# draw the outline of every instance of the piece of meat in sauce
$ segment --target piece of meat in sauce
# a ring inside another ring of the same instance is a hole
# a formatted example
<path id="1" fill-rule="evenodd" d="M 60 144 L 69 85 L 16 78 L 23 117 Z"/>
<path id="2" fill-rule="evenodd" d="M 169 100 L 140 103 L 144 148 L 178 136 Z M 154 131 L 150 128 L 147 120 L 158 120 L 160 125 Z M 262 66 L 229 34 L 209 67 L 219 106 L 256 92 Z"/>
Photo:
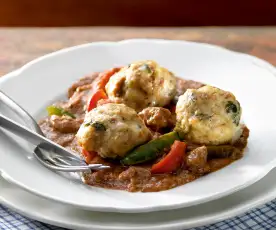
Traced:
<path id="1" fill-rule="evenodd" d="M 95 73 L 92 73 L 80 79 L 73 84 L 68 90 L 68 98 L 71 98 L 74 93 L 78 90 L 83 89 L 83 85 L 84 87 L 92 83 L 95 78 L 98 77 L 99 73 L 97 72 L 93 72 Z"/>
<path id="2" fill-rule="evenodd" d="M 244 125 L 242 125 L 242 130 L 243 130 L 241 135 L 239 139 L 234 143 L 234 146 L 240 149 L 244 149 L 246 147 L 248 138 L 249 136 L 250 130 Z"/>
<path id="3" fill-rule="evenodd" d="M 72 113 L 78 117 L 82 117 L 83 119 L 86 108 L 87 102 L 92 86 L 93 81 L 99 76 L 99 73 L 95 72 L 96 73 L 91 73 L 91 74 L 82 78 L 71 86 L 68 91 L 68 96 L 69 100 L 65 103 L 63 103 L 61 107 L 66 110 Z"/>
<path id="4" fill-rule="evenodd" d="M 83 119 L 76 118 L 76 119 L 66 116 L 62 116 L 52 115 L 49 120 L 50 125 L 56 130 L 63 133 L 72 133 L 76 132 L 79 128 L 83 121 Z"/>
<path id="5" fill-rule="evenodd" d="M 47 138 L 64 147 L 70 146 L 75 137 L 75 133 L 63 133 L 53 128 L 50 124 L 49 118 L 48 118 L 39 122 L 40 127 L 46 137 Z"/>
<path id="6" fill-rule="evenodd" d="M 207 158 L 208 154 L 206 146 L 201 146 L 203 147 L 199 147 L 190 152 L 188 156 L 187 155 L 186 164 L 187 166 L 189 171 L 196 174 L 204 174 L 210 172 L 210 168 L 207 162 Z"/>
<path id="7" fill-rule="evenodd" d="M 177 81 L 177 86 L 176 91 L 177 91 L 176 95 L 174 99 L 175 102 L 177 102 L 180 95 L 183 95 L 186 91 L 188 89 L 197 89 L 205 85 L 203 84 L 202 83 L 191 80 L 186 80 L 178 78 Z"/>
<path id="8" fill-rule="evenodd" d="M 64 104 L 63 108 L 68 111 L 72 113 L 78 117 L 78 116 L 83 118 L 86 110 L 86 107 L 89 94 L 90 91 L 87 89 L 83 91 L 76 91 L 69 100 L 66 104 Z"/>
<path id="9" fill-rule="evenodd" d="M 168 109 L 160 107 L 150 107 L 143 109 L 139 114 L 139 115 L 142 119 L 145 122 L 146 126 L 150 127 L 152 130 L 157 131 L 163 128 L 169 127 L 173 127 L 175 124 L 175 118 Z"/>
<path id="10" fill-rule="evenodd" d="M 141 190 L 143 187 L 145 182 L 149 180 L 151 178 L 151 174 L 150 169 L 146 168 L 133 166 L 134 167 L 130 167 L 126 170 L 121 173 L 118 178 L 121 181 L 125 181 L 130 183 L 128 183 L 128 187 L 127 189 L 132 192 Z"/>

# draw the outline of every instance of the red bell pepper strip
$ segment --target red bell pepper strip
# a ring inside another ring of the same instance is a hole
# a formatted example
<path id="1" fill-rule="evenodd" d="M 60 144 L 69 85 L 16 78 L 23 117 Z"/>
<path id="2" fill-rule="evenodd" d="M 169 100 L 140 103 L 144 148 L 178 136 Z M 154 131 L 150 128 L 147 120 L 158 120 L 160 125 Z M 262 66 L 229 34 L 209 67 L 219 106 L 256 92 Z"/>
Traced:
<path id="1" fill-rule="evenodd" d="M 113 68 L 109 70 L 103 72 L 99 74 L 99 76 L 97 77 L 92 85 L 92 89 L 95 90 L 101 89 L 105 91 L 105 86 L 108 82 L 112 75 L 113 75 L 121 69 L 121 67 L 115 67 L 117 68 Z"/>
<path id="2" fill-rule="evenodd" d="M 97 153 L 93 151 L 88 151 L 84 149 L 82 149 L 82 153 L 84 157 L 86 162 L 89 164 L 92 159 L 97 155 Z"/>
<path id="3" fill-rule="evenodd" d="M 100 74 L 99 75 L 92 84 L 92 94 L 87 104 L 87 110 L 88 112 L 94 108 L 97 107 L 97 102 L 102 99 L 108 99 L 108 98 L 105 92 L 105 86 L 108 82 L 111 76 L 117 72 L 121 69 L 121 67 L 117 67 L 106 71 Z"/>
<path id="4" fill-rule="evenodd" d="M 90 98 L 87 105 L 87 110 L 88 112 L 97 107 L 97 105 L 98 101 L 102 99 L 106 99 L 108 98 L 105 92 L 101 89 L 100 89 L 96 91 L 95 91 Z"/>
<path id="5" fill-rule="evenodd" d="M 160 173 L 170 173 L 174 171 L 181 166 L 182 162 L 183 162 L 186 148 L 186 143 L 176 140 L 171 147 L 171 149 L 169 153 L 162 159 L 157 163 L 152 166 L 151 171 L 151 172 L 155 174 Z"/>

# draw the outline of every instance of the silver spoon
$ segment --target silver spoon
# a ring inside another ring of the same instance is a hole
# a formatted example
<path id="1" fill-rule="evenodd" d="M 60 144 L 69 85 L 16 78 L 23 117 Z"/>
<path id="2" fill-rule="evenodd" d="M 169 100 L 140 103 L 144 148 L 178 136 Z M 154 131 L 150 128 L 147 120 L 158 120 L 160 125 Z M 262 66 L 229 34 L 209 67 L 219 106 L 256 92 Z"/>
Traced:
<path id="1" fill-rule="evenodd" d="M 53 159 L 59 159 L 61 155 L 63 157 L 60 159 L 68 159 L 76 162 L 76 160 L 73 156 L 75 155 L 66 149 L 62 147 L 41 135 L 34 132 L 0 114 L 0 127 L 12 132 L 20 137 L 37 146 L 35 149 L 35 155 L 38 160 L 45 166 L 51 169 L 61 171 L 76 171 L 95 170 L 99 170 L 108 168 L 110 167 L 100 164 L 92 164 L 86 165 L 85 161 L 79 160 L 80 165 L 77 166 L 75 165 L 70 166 L 70 165 L 55 164 L 55 160 L 54 162 Z"/>
<path id="2" fill-rule="evenodd" d="M 24 121 L 27 125 L 29 127 L 37 133 L 43 136 L 45 136 L 44 135 L 39 126 L 30 114 L 14 101 L 5 94 L 0 90 L 0 101 L 4 104 Z M 70 153 L 71 155 L 71 160 L 75 158 L 75 160 L 77 163 L 81 159 L 74 154 Z M 62 160 L 65 165 L 71 165 L 72 163 L 72 161 L 68 162 L 66 160 Z M 49 158 L 49 160 L 53 163 L 58 163 L 54 161 L 56 160 L 55 159 Z"/>
<path id="3" fill-rule="evenodd" d="M 44 136 L 44 135 L 40 128 L 36 122 L 30 114 L 15 102 L 0 90 L 0 101 L 4 104 L 24 121 L 27 125 L 29 127 L 36 132 L 41 135 Z"/>
<path id="4" fill-rule="evenodd" d="M 35 157 L 45 166 L 51 169 L 61 171 L 83 171 L 91 169 L 92 170 L 99 170 L 109 168 L 109 166 L 94 164 L 87 165 L 83 159 L 59 145 L 45 138 L 41 130 L 33 118 L 22 108 L 6 95 L 0 91 L 0 100 L 19 116 L 37 132 L 34 132 L 17 123 L 2 115 L 0 115 L 0 126 L 12 132 L 34 144 L 38 147 L 35 148 Z"/>

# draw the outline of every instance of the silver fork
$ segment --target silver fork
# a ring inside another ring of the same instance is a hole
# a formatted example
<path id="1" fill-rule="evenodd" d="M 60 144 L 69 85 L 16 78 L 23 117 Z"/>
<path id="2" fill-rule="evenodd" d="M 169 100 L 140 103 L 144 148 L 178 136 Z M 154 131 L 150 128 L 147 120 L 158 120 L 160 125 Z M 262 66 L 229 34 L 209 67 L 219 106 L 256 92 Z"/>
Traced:
<path id="1" fill-rule="evenodd" d="M 6 105 L 29 125 L 36 132 L 34 132 L 23 126 L 0 114 L 0 127 L 10 131 L 35 145 L 34 155 L 39 162 L 46 167 L 53 170 L 69 172 L 73 172 L 91 170 L 100 170 L 110 168 L 110 166 L 99 164 L 91 164 L 87 165 L 85 161 L 77 155 L 73 153 L 59 145 L 46 138 L 43 134 L 40 128 L 36 122 L 31 115 L 6 95 L 0 91 L 0 100 Z"/>

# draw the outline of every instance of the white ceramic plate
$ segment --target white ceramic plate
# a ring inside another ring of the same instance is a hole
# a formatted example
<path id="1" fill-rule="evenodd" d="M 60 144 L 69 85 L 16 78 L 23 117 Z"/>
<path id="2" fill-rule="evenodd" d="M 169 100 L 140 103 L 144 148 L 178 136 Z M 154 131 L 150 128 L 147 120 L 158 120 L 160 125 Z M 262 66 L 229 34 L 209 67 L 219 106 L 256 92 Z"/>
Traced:
<path id="1" fill-rule="evenodd" d="M 15 76 L 0 78 L 0 88 L 13 98 L 33 115 L 40 114 L 50 102 L 63 95 L 73 81 L 90 72 L 103 70 L 116 65 L 123 65 L 136 60 L 147 59 L 155 60 L 172 71 L 179 76 L 205 82 L 233 92 L 237 97 L 243 108 L 243 119 L 251 130 L 248 147 L 243 158 L 223 169 L 185 185 L 166 191 L 155 193 L 131 193 L 86 186 L 66 179 L 41 166 L 33 159 L 28 151 L 26 144 L 15 137 L 11 140 L 4 132 L 0 132 L 0 168 L 3 176 L 10 181 L 34 193 L 47 198 L 91 210 L 114 212 L 145 212 L 185 207 L 216 199 L 234 192 L 255 182 L 268 173 L 276 164 L 275 148 L 276 128 L 274 122 L 276 90 L 275 68 L 267 63 L 256 58 L 236 53 L 225 49 L 210 45 L 180 41 L 150 40 L 130 40 L 119 42 L 103 42 L 84 45 L 62 50 L 35 60 L 24 66 Z"/>
<path id="2" fill-rule="evenodd" d="M 227 219 L 243 213 L 253 208 L 272 200 L 276 197 L 276 183 L 275 185 L 276 170 L 274 169 L 265 177 L 256 183 L 238 192 L 223 198 L 192 207 L 168 211 L 134 214 L 109 213 L 85 211 L 71 206 L 58 203 L 41 198 L 24 191 L 18 187 L 7 182 L 0 177 L 0 202 L 25 216 L 50 224 L 73 229 L 94 230 L 173 230 L 191 228 L 206 225 Z"/>

